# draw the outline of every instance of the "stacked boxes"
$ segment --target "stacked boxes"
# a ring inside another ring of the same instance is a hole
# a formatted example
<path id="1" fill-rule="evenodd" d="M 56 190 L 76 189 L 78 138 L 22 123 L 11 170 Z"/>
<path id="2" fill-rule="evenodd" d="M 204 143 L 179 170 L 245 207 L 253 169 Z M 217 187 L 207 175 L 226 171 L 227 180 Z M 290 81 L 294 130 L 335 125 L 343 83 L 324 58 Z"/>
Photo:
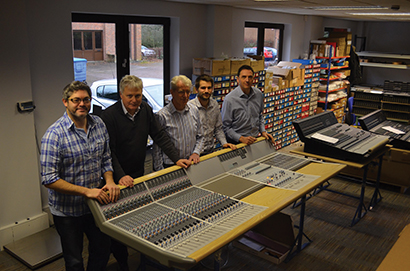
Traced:
<path id="1" fill-rule="evenodd" d="M 281 61 L 277 66 L 270 66 L 267 70 L 272 72 L 274 76 L 274 80 L 276 84 L 283 88 L 292 87 L 302 86 L 304 83 L 305 73 L 305 69 L 301 68 L 301 63 Z"/>
<path id="2" fill-rule="evenodd" d="M 330 48 L 332 45 L 332 57 L 349 56 L 350 54 L 350 50 L 352 42 L 352 36 L 351 32 L 343 32 L 333 31 L 329 33 L 329 38 L 322 38 L 319 40 L 312 40 L 310 44 L 310 53 L 320 57 L 330 57 Z"/>
<path id="3" fill-rule="evenodd" d="M 211 76 L 217 76 L 230 75 L 231 73 L 231 61 L 229 60 L 222 59 L 200 58 L 194 58 L 193 61 L 193 73 L 194 75 L 198 75 L 207 74 Z"/>

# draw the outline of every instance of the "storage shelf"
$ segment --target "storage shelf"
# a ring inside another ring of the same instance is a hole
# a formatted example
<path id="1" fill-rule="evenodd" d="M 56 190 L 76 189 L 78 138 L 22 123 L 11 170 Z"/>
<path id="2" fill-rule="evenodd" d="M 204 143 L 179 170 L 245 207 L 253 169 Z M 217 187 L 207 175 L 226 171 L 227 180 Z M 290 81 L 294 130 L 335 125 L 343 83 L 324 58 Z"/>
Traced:
<path id="1" fill-rule="evenodd" d="M 398 54 L 389 53 L 373 52 L 364 51 L 360 52 L 356 52 L 358 56 L 365 57 L 371 57 L 386 58 L 403 59 L 410 59 L 410 55 Z"/>
<path id="2" fill-rule="evenodd" d="M 405 65 L 387 64 L 383 63 L 367 62 L 360 62 L 360 66 L 373 67 L 387 68 L 398 69 L 410 69 L 410 67 L 409 65 Z"/>
<path id="3" fill-rule="evenodd" d="M 345 87 L 341 87 L 343 88 L 340 88 L 332 90 L 328 90 L 328 93 L 330 93 L 345 89 L 347 88 Z M 326 93 L 326 90 L 318 90 L 319 93 Z"/>
<path id="4" fill-rule="evenodd" d="M 393 112 L 406 114 L 410 114 L 410 112 L 408 111 L 404 111 L 389 109 L 383 108 L 382 110 L 384 111 Z"/>
<path id="5" fill-rule="evenodd" d="M 393 102 L 389 101 L 382 100 L 381 102 L 383 103 L 392 104 L 402 105 L 406 106 L 410 106 L 410 104 L 406 103 Z"/>
<path id="6" fill-rule="evenodd" d="M 364 101 L 369 102 L 380 103 L 381 102 L 379 99 L 379 101 L 368 99 L 358 98 L 354 97 L 355 102 L 356 100 L 359 101 Z"/>
<path id="7" fill-rule="evenodd" d="M 341 97 L 330 101 L 328 99 L 327 103 L 330 103 L 335 102 L 341 99 L 346 98 L 348 97 Z M 325 104 L 327 102 L 319 100 L 316 102 L 323 104 Z"/>
<path id="8" fill-rule="evenodd" d="M 328 57 L 321 57 L 317 56 L 316 58 L 321 59 L 337 59 L 346 58 L 350 58 L 350 56 L 342 56 Z"/>
<path id="9" fill-rule="evenodd" d="M 341 69 L 348 68 L 350 67 L 346 65 L 344 66 L 334 66 L 329 69 L 331 70 L 336 70 Z M 326 67 L 322 67 L 319 69 L 323 69 L 328 70 L 328 68 Z"/>
<path id="10" fill-rule="evenodd" d="M 341 78 L 337 77 L 334 77 L 336 78 L 329 78 L 331 79 L 324 78 L 320 78 L 320 81 L 323 82 L 327 82 L 328 80 L 331 81 L 339 80 Z"/>
<path id="11" fill-rule="evenodd" d="M 358 105 L 360 106 L 354 105 L 352 106 L 355 108 L 369 109 L 374 110 L 378 110 L 381 108 L 376 108 L 363 106 Z"/>

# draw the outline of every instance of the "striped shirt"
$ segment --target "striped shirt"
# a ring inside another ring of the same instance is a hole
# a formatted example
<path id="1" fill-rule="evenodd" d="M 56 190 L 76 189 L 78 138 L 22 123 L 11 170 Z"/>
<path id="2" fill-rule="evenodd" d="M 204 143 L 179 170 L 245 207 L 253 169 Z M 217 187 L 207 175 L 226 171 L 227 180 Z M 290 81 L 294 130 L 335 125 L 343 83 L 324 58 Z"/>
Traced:
<path id="1" fill-rule="evenodd" d="M 170 136 L 171 140 L 179 153 L 179 159 L 187 159 L 194 153 L 200 155 L 203 149 L 204 139 L 198 109 L 195 107 L 188 105 L 181 111 L 177 111 L 172 102 L 157 112 L 158 119 L 161 125 L 169 136 Z M 154 170 L 159 170 L 164 168 L 163 165 L 171 165 L 175 163 L 167 157 L 160 148 L 154 142 L 153 150 Z"/>
<path id="2" fill-rule="evenodd" d="M 89 188 L 101 188 L 104 184 L 102 176 L 105 172 L 114 170 L 112 168 L 108 133 L 104 123 L 100 118 L 96 116 L 88 115 L 88 124 L 87 133 L 82 129 L 76 128 L 73 122 L 66 113 L 48 128 L 41 141 L 41 152 L 40 157 L 42 184 L 45 185 L 53 183 L 60 179 L 72 184 Z M 48 189 L 49 195 L 49 202 L 50 208 L 53 214 L 63 216 L 80 216 L 91 212 L 90 211 L 85 201 L 85 197 L 60 193 L 52 189 Z"/>
<path id="3" fill-rule="evenodd" d="M 222 120 L 218 103 L 212 98 L 209 99 L 209 103 L 207 108 L 204 107 L 197 98 L 189 101 L 188 104 L 192 105 L 198 108 L 200 116 L 201 123 L 203 128 L 204 140 L 204 144 L 203 153 L 209 153 L 213 151 L 215 143 L 214 140 L 215 138 L 223 145 L 227 143 L 225 135 L 222 126 Z"/>

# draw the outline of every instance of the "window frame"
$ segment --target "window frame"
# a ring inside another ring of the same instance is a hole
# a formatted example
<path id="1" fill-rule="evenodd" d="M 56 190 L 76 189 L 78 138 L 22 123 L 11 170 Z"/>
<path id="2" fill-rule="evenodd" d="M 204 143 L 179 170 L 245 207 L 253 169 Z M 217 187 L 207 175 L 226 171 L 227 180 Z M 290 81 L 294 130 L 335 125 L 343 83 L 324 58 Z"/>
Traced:
<path id="1" fill-rule="evenodd" d="M 246 21 L 244 27 L 247 28 L 256 28 L 258 29 L 257 38 L 257 55 L 263 55 L 264 49 L 265 33 L 265 29 L 269 29 L 273 28 L 279 30 L 279 48 L 277 48 L 277 56 L 278 62 L 282 60 L 283 50 L 284 25 L 284 24 L 269 23 L 265 23 L 255 22 Z"/>
<path id="2" fill-rule="evenodd" d="M 93 14 L 83 13 L 72 13 L 72 22 L 101 23 L 115 23 L 116 38 L 116 55 L 118 60 L 116 64 L 117 75 L 117 84 L 119 90 L 119 80 L 124 76 L 130 74 L 130 64 L 128 60 L 130 59 L 130 51 L 129 47 L 130 41 L 128 26 L 130 24 L 158 24 L 163 26 L 163 39 L 164 47 L 163 45 L 164 54 L 163 63 L 164 103 L 165 105 L 165 95 L 169 94 L 170 84 L 170 27 L 171 19 L 167 17 L 149 17 L 141 16 L 119 15 Z"/>

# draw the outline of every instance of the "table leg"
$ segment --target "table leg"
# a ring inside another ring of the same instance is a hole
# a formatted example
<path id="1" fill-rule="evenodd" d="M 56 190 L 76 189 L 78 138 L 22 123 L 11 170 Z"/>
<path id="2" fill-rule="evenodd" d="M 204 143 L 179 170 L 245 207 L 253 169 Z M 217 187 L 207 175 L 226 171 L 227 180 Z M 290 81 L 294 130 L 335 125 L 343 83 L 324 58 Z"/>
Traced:
<path id="1" fill-rule="evenodd" d="M 362 181 L 361 193 L 360 195 L 359 204 L 356 211 L 352 221 L 351 226 L 355 225 L 367 212 L 367 209 L 364 203 L 364 199 L 366 183 L 367 179 L 368 166 L 367 164 L 364 168 L 363 176 Z M 361 211 L 365 210 L 364 211 L 364 212 Z"/>
<path id="2" fill-rule="evenodd" d="M 308 245 L 312 242 L 304 233 L 304 222 L 306 203 L 306 195 L 305 195 L 301 198 L 300 207 L 301 205 L 299 227 L 298 225 L 299 230 L 294 242 L 291 247 L 288 255 L 286 258 L 285 262 L 287 262 L 291 260 L 294 256 L 302 250 Z M 304 235 L 307 239 L 309 241 L 303 244 L 303 237 Z M 296 249 L 294 252 L 293 250 L 296 245 Z"/>
<path id="3" fill-rule="evenodd" d="M 369 210 L 372 210 L 377 204 L 379 202 L 383 199 L 382 198 L 379 188 L 381 172 L 382 166 L 383 156 L 382 154 L 379 158 L 378 169 L 377 177 L 376 180 L 375 189 L 371 200 L 369 206 Z"/>

